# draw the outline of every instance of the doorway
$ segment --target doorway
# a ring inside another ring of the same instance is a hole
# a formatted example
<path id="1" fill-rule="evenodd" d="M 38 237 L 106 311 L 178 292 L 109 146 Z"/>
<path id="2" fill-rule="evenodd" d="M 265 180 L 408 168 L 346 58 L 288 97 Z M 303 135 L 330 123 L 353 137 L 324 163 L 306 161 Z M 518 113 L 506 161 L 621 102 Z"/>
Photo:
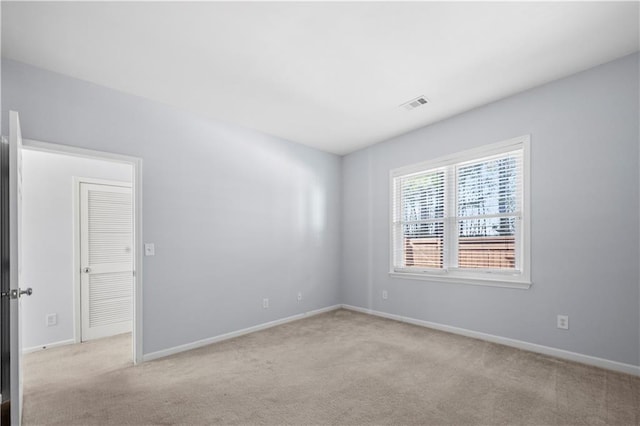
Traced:
<path id="1" fill-rule="evenodd" d="M 32 220 L 31 215 L 53 216 L 54 210 L 64 207 L 69 216 L 58 221 L 59 237 L 42 237 L 57 227 L 50 222 L 46 229 L 29 228 L 36 236 L 25 235 L 25 247 L 23 256 L 28 263 L 31 249 L 41 251 L 39 259 L 46 264 L 32 262 L 25 268 L 38 299 L 32 298 L 30 305 L 24 308 L 25 353 L 96 339 L 116 334 L 128 333 L 130 345 L 124 347 L 133 363 L 140 363 L 142 354 L 141 317 L 141 252 L 136 248 L 141 246 L 141 159 L 30 140 L 24 140 L 25 176 L 28 191 L 31 187 L 31 206 L 28 202 L 23 206 L 26 221 Z M 41 172 L 56 165 L 65 173 L 58 172 L 59 187 L 54 190 L 43 174 L 36 182 L 28 175 L 36 169 Z M 40 198 L 34 201 L 34 187 L 41 187 Z M 40 158 L 34 167 L 29 167 L 29 160 Z M 48 271 L 47 277 L 35 275 L 36 271 Z M 50 274 L 56 267 L 59 275 Z M 59 256 L 62 251 L 65 255 L 64 260 Z M 54 276 L 61 277 L 54 283 Z"/>

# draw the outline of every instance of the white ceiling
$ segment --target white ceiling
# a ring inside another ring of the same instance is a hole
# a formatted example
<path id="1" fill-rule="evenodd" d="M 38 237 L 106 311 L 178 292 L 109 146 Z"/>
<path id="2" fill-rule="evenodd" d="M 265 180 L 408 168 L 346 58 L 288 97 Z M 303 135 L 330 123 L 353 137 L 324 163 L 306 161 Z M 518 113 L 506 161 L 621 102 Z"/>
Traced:
<path id="1" fill-rule="evenodd" d="M 2 2 L 2 56 L 186 109 L 211 118 L 234 123 L 340 155 L 535 86 L 639 50 L 639 4 L 635 2 L 503 3 L 387 2 L 324 3 L 296 2 L 275 3 L 179 2 L 42 2 Z M 430 100 L 428 105 L 409 111 L 398 106 L 422 94 Z"/>

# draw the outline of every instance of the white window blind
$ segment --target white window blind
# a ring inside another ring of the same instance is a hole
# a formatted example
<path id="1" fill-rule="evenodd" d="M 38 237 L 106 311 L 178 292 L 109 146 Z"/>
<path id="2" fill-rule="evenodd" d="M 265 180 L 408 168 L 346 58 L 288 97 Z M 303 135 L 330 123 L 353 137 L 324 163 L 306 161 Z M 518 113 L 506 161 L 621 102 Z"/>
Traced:
<path id="1" fill-rule="evenodd" d="M 467 279 L 517 281 L 529 281 L 528 266 L 528 228 L 525 198 L 525 174 L 525 153 L 528 149 L 528 136 L 443 159 L 392 171 L 393 212 L 392 227 L 392 272 L 442 277 L 461 277 Z"/>
<path id="2" fill-rule="evenodd" d="M 457 165 L 456 172 L 457 192 L 456 196 L 457 226 L 457 267 L 464 268 L 507 269 L 517 270 L 519 266 L 516 253 L 519 242 L 519 232 L 521 216 L 522 176 L 522 150 L 518 150 Z"/>
<path id="3" fill-rule="evenodd" d="M 409 175 L 398 178 L 398 196 L 396 210 L 399 216 L 395 221 L 394 234 L 399 243 L 396 248 L 396 254 L 399 258 L 399 264 L 403 267 L 436 268 L 443 268 L 445 215 L 445 170 L 433 170 Z"/>

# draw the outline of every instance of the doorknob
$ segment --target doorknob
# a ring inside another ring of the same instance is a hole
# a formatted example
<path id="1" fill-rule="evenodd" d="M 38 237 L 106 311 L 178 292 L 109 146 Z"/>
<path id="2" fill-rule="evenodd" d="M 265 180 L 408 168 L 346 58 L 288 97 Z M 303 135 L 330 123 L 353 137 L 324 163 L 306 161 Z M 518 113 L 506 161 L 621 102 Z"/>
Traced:
<path id="1" fill-rule="evenodd" d="M 91 272 L 91 268 L 90 267 L 86 267 L 81 270 L 85 273 L 89 273 Z"/>
<path id="2" fill-rule="evenodd" d="M 3 297 L 8 297 L 11 299 L 17 299 L 23 295 L 25 295 L 29 296 L 33 294 L 33 292 L 32 288 L 27 288 L 26 290 L 18 289 L 12 289 L 8 292 L 5 292 L 1 293 L 2 298 Z"/>

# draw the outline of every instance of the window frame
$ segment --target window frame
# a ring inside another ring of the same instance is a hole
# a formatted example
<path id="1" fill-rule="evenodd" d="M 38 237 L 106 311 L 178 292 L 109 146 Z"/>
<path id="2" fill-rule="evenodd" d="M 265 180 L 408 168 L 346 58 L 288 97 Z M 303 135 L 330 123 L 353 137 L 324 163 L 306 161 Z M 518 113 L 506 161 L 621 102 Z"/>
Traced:
<path id="1" fill-rule="evenodd" d="M 389 174 L 389 201 L 390 214 L 389 252 L 390 276 L 399 278 L 500 287 L 527 289 L 531 287 L 530 233 L 530 135 L 524 135 L 515 138 L 467 150 L 431 160 L 394 169 Z M 519 242 L 516 238 L 516 263 L 520 269 L 516 272 L 510 270 L 459 268 L 452 265 L 451 257 L 457 257 L 457 232 L 451 230 L 456 228 L 457 212 L 449 212 L 457 207 L 457 184 L 455 180 L 456 165 L 522 149 L 522 204 L 520 214 L 521 218 L 520 223 L 521 231 Z M 433 171 L 441 168 L 445 170 L 445 200 L 445 211 L 443 220 L 445 221 L 443 264 L 443 269 L 414 269 L 396 268 L 395 261 L 394 219 L 396 216 L 397 178 L 415 173 Z M 453 179 L 454 184 L 448 184 Z M 451 190 L 455 194 L 448 194 Z"/>

